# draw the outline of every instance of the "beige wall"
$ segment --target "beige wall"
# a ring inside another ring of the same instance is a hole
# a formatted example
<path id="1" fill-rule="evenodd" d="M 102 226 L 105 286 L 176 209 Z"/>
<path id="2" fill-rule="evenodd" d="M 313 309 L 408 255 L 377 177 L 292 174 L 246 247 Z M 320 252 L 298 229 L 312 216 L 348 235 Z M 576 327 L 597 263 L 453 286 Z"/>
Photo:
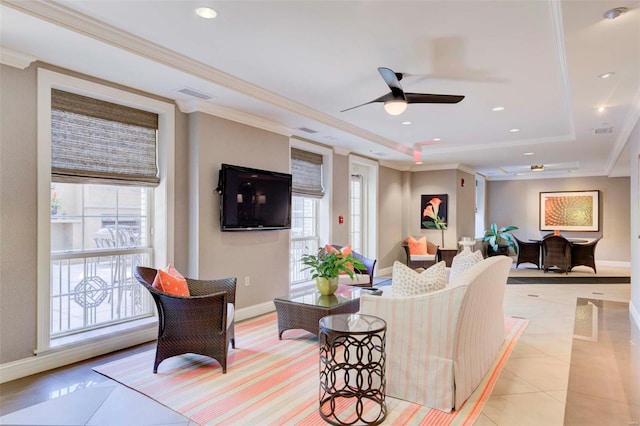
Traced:
<path id="1" fill-rule="evenodd" d="M 197 149 L 197 156 L 191 158 L 191 194 L 198 202 L 190 204 L 197 210 L 197 217 L 193 216 L 189 235 L 191 247 L 197 247 L 190 254 L 197 262 L 195 274 L 201 278 L 238 277 L 236 307 L 241 308 L 267 302 L 288 292 L 289 284 L 289 230 L 221 232 L 219 218 L 219 195 L 213 190 L 217 187 L 219 171 L 222 163 L 287 173 L 289 172 L 289 141 L 288 137 L 201 113 L 194 113 L 189 116 L 191 152 Z M 246 287 L 247 277 L 250 283 Z"/>
<path id="2" fill-rule="evenodd" d="M 403 240 L 407 237 L 405 229 L 404 219 L 405 215 L 404 212 L 405 176 L 406 172 L 399 171 L 385 167 L 379 167 L 378 210 L 379 217 L 378 228 L 378 253 L 376 270 L 391 267 L 395 260 L 405 261 L 405 252 L 401 245 Z"/>
<path id="3" fill-rule="evenodd" d="M 32 356 L 36 343 L 36 145 L 36 69 L 32 67 L 23 71 L 0 64 L 0 256 L 0 363 Z"/>
<path id="4" fill-rule="evenodd" d="M 487 223 L 496 222 L 498 226 L 516 225 L 519 229 L 513 232 L 519 239 L 538 238 L 549 232 L 539 230 L 539 192 L 594 190 L 600 190 L 600 232 L 561 232 L 568 237 L 579 238 L 593 238 L 602 237 L 596 248 L 596 261 L 604 260 L 630 262 L 630 242 L 629 238 L 630 222 L 629 208 L 630 179 L 626 177 L 617 178 L 597 177 L 580 177 L 567 179 L 546 179 L 507 181 L 487 181 Z"/>
<path id="5" fill-rule="evenodd" d="M 350 238 L 350 218 L 349 195 L 350 187 L 349 160 L 348 156 L 333 154 L 332 191 L 330 229 L 331 231 L 330 240 L 332 244 L 343 245 L 349 244 Z M 338 216 L 343 216 L 344 220 L 343 224 L 338 223 Z"/>
<path id="6" fill-rule="evenodd" d="M 439 171 L 411 172 L 411 181 L 410 198 L 407 204 L 408 224 L 407 235 L 426 235 L 428 240 L 442 247 L 442 235 L 440 230 L 428 230 L 420 228 L 421 218 L 421 195 L 442 194 L 448 194 L 448 226 L 444 233 L 444 248 L 457 249 L 459 238 L 463 236 L 473 236 L 475 218 L 472 206 L 474 205 L 474 192 L 469 182 L 473 182 L 473 176 L 456 170 L 443 170 Z M 465 188 L 460 188 L 460 179 L 465 176 Z"/>

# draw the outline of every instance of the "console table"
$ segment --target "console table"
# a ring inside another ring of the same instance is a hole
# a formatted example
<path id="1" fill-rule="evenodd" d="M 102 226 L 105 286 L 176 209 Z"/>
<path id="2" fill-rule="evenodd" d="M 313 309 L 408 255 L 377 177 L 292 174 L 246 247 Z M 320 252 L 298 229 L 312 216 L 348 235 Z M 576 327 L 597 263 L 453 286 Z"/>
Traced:
<path id="1" fill-rule="evenodd" d="M 445 261 L 447 267 L 450 267 L 453 259 L 458 252 L 458 249 L 445 249 L 438 247 L 436 254 L 436 262 Z"/>

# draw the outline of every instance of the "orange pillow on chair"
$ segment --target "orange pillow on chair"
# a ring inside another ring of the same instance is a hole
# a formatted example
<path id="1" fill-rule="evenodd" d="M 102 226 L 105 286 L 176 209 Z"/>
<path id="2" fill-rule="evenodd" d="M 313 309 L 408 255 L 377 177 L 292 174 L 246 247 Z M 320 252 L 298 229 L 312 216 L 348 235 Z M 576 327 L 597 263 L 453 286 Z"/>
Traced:
<path id="1" fill-rule="evenodd" d="M 158 290 L 170 294 L 186 297 L 190 296 L 186 280 L 172 265 L 168 265 L 167 272 L 160 269 L 157 270 L 157 273 L 152 286 Z"/>
<path id="2" fill-rule="evenodd" d="M 350 244 L 346 246 L 343 247 L 339 250 L 331 245 L 327 244 L 326 246 L 325 244 L 325 250 L 329 253 L 335 253 L 340 254 L 344 256 L 350 255 L 354 255 L 353 254 L 352 248 Z M 349 263 L 350 264 L 345 264 L 346 267 L 352 271 L 355 271 L 353 265 Z M 341 271 L 340 274 L 345 274 L 347 273 Z"/>
<path id="3" fill-rule="evenodd" d="M 410 236 L 407 241 L 409 248 L 409 253 L 412 255 L 428 255 L 427 246 L 427 241 L 426 236 L 421 237 L 418 241 L 414 237 Z"/>

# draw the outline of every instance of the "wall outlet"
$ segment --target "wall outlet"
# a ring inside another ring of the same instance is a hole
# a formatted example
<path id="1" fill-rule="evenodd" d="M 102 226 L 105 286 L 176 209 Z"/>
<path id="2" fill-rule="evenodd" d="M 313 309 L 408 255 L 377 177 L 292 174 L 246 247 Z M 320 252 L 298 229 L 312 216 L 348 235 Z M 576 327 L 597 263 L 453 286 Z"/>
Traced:
<path id="1" fill-rule="evenodd" d="M 248 287 L 249 285 L 250 287 L 250 278 L 249 276 L 245 276 L 244 281 L 244 285 Z"/>

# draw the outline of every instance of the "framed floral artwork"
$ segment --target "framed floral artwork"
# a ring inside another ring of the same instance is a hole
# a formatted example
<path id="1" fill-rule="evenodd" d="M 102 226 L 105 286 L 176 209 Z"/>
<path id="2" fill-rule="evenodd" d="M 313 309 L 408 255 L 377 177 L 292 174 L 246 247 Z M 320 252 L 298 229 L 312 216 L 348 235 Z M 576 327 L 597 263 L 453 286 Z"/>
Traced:
<path id="1" fill-rule="evenodd" d="M 447 229 L 448 194 L 437 194 L 435 195 L 421 195 L 421 229 L 438 229 L 443 230 Z"/>
<path id="2" fill-rule="evenodd" d="M 555 230 L 564 231 L 599 231 L 599 199 L 600 191 L 596 190 L 589 191 L 540 192 L 540 202 L 539 206 L 540 210 L 540 231 L 551 231 Z"/>

